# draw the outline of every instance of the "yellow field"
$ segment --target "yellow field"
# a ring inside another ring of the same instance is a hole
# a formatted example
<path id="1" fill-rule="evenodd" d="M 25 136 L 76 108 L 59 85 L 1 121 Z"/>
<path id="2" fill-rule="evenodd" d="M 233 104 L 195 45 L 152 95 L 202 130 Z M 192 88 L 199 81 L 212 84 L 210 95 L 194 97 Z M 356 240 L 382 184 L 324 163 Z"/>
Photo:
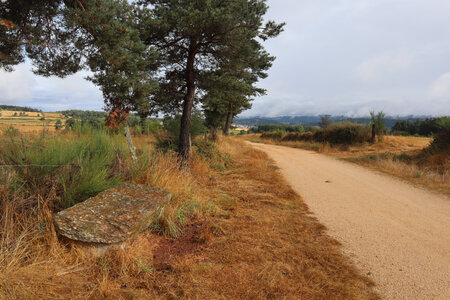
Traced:
<path id="1" fill-rule="evenodd" d="M 9 126 L 13 126 L 15 128 L 19 130 L 23 133 L 34 133 L 40 132 L 45 128 L 46 131 L 55 131 L 55 124 L 57 120 L 61 120 L 64 125 L 66 117 L 61 114 L 57 113 L 45 112 L 46 113 L 38 112 L 24 112 L 18 111 L 2 110 L 0 118 L 0 132 L 6 130 Z M 44 116 L 45 120 L 41 120 Z"/>

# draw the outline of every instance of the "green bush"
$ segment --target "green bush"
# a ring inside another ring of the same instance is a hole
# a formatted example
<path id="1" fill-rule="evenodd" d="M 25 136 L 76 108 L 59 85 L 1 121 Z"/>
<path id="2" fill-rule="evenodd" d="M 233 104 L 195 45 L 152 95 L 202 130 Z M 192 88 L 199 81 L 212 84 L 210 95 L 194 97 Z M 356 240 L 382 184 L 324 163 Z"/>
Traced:
<path id="1" fill-rule="evenodd" d="M 336 123 L 332 124 L 329 128 L 315 132 L 313 137 L 316 142 L 327 142 L 331 144 L 344 144 L 349 145 L 362 143 L 366 142 L 370 142 L 371 138 L 371 130 L 369 126 L 355 124 L 347 122 L 343 122 L 341 123 Z"/>
<path id="2" fill-rule="evenodd" d="M 360 125 L 347 122 L 343 122 L 339 123 L 334 123 L 327 128 L 323 129 L 318 129 L 313 132 L 300 133 L 296 132 L 287 133 L 287 134 L 280 130 L 269 133 L 263 133 L 260 138 L 267 139 L 271 139 L 285 141 L 301 141 L 327 143 L 334 145 L 342 144 L 349 145 L 367 142 L 369 142 L 371 138 L 371 134 L 370 127 L 366 125 Z"/>
<path id="3" fill-rule="evenodd" d="M 435 134 L 432 142 L 428 148 L 427 147 L 426 151 L 437 152 L 450 152 L 450 122 L 446 122 L 446 123 L 442 122 L 444 123 L 440 124 L 441 128 L 439 132 Z"/>
<path id="4" fill-rule="evenodd" d="M 87 138 L 82 138 L 64 137 L 53 139 L 36 138 L 23 141 L 16 141 L 12 140 L 4 145 L 0 151 L 0 164 L 11 165 L 15 175 L 15 183 L 12 188 L 33 195 L 40 195 L 44 197 L 55 190 L 59 200 L 56 204 L 57 208 L 66 208 L 86 199 L 119 183 L 122 178 L 120 162 L 124 160 L 126 148 L 123 147 L 123 138 L 119 136 L 112 137 L 101 131 L 97 131 Z"/>
<path id="5" fill-rule="evenodd" d="M 138 125 L 137 124 L 134 128 L 134 135 L 142 135 L 143 131 L 142 127 Z"/>
<path id="6" fill-rule="evenodd" d="M 196 153 L 202 158 L 208 162 L 212 168 L 217 169 L 223 170 L 231 164 L 231 158 L 228 156 L 223 154 L 217 149 L 216 144 L 208 141 L 200 140 L 195 142 L 194 146 L 196 147 Z"/>
<path id="7" fill-rule="evenodd" d="M 156 134 L 159 131 L 163 129 L 163 125 L 159 120 L 155 119 L 146 119 L 142 129 L 142 133 L 146 135 L 152 134 Z"/>
<path id="8" fill-rule="evenodd" d="M 266 139 L 268 139 L 281 140 L 286 133 L 285 131 L 281 129 L 278 129 L 272 132 L 266 132 L 261 135 L 261 138 Z"/>
<path id="9" fill-rule="evenodd" d="M 375 125 L 375 132 L 378 136 L 380 134 L 384 134 L 386 131 L 386 124 L 385 117 L 386 117 L 385 113 L 381 111 L 377 113 L 374 112 L 376 111 L 370 111 L 371 123 L 371 124 Z"/>
<path id="10" fill-rule="evenodd" d="M 60 119 L 58 119 L 55 124 L 55 129 L 58 130 L 62 128 L 63 127 L 62 122 Z"/>
<path id="11" fill-rule="evenodd" d="M 181 116 L 177 116 L 174 118 L 166 118 L 163 123 L 163 131 L 158 132 L 154 135 L 157 139 L 157 147 L 161 149 L 167 149 L 176 150 L 178 146 L 179 142 L 180 129 L 181 121 Z M 194 113 L 191 117 L 191 123 L 190 132 L 192 141 L 196 136 L 203 134 L 207 130 L 204 124 L 204 120 L 200 114 Z"/>

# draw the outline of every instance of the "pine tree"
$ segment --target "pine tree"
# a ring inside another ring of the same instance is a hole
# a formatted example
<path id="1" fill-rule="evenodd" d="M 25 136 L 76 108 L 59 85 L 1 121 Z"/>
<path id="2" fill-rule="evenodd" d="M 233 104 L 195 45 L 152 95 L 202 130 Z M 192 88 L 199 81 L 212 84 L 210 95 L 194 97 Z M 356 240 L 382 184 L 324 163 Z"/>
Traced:
<path id="1" fill-rule="evenodd" d="M 26 54 L 32 60 L 35 67 L 34 72 L 40 75 L 64 77 L 83 69 L 92 71 L 93 75 L 87 78 L 102 89 L 105 100 L 106 108 L 112 111 L 126 112 L 130 110 L 138 110 L 142 112 L 150 110 L 149 95 L 157 87 L 151 72 L 156 69 L 156 52 L 142 43 L 137 25 L 137 14 L 136 7 L 125 0 L 70 0 L 60 1 L 20 0 L 0 3 L 0 28 L 5 29 L 0 32 L 0 67 L 11 71 L 12 65 L 22 62 Z"/>
<path id="2" fill-rule="evenodd" d="M 0 1 L 0 67 L 11 72 L 13 66 L 24 61 L 25 57 L 25 53 L 24 48 L 27 43 L 29 48 L 43 41 L 43 31 L 46 23 L 55 16 L 60 1 L 34 1 L 19 0 L 15 1 Z"/>
<path id="3" fill-rule="evenodd" d="M 183 165 L 187 166 L 189 158 L 190 146 L 190 118 L 196 97 L 199 78 L 202 72 L 217 70 L 223 62 L 231 58 L 227 55 L 232 47 L 245 48 L 238 45 L 260 44 L 258 38 L 265 39 L 276 36 L 281 32 L 283 25 L 270 22 L 263 24 L 263 18 L 268 8 L 264 0 L 198 0 L 194 1 L 184 0 L 146 0 L 139 3 L 147 5 L 147 15 L 143 19 L 141 32 L 145 42 L 149 45 L 155 45 L 160 52 L 164 74 L 160 79 L 161 87 L 170 98 L 167 102 L 182 109 L 182 115 L 178 153 Z"/>

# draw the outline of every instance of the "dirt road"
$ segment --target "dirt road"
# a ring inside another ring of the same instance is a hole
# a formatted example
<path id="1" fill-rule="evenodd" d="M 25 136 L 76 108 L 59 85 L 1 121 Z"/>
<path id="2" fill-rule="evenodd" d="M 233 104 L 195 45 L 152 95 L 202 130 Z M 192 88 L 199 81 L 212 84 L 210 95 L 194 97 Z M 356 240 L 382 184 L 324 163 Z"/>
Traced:
<path id="1" fill-rule="evenodd" d="M 252 144 L 255 148 L 265 151 L 276 163 L 287 180 L 302 197 L 321 222 L 328 227 L 329 233 L 343 244 L 344 251 L 350 256 L 359 269 L 373 279 L 377 285 L 377 290 L 384 299 L 450 299 L 450 201 L 448 197 L 419 188 L 395 178 L 349 163 L 309 151 L 272 145 Z"/>

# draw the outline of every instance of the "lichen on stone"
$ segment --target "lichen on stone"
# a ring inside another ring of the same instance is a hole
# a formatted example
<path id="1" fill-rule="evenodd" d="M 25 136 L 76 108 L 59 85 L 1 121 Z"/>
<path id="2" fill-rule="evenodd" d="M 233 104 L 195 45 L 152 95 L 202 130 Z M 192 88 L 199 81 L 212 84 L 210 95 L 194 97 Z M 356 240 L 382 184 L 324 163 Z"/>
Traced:
<path id="1" fill-rule="evenodd" d="M 54 217 L 54 222 L 57 233 L 72 240 L 89 243 L 106 244 L 114 244 L 119 243 L 140 232 L 147 229 L 153 216 L 164 203 L 170 200 L 170 193 L 161 189 L 141 185 L 126 183 L 105 191 L 85 201 L 58 213 Z"/>

